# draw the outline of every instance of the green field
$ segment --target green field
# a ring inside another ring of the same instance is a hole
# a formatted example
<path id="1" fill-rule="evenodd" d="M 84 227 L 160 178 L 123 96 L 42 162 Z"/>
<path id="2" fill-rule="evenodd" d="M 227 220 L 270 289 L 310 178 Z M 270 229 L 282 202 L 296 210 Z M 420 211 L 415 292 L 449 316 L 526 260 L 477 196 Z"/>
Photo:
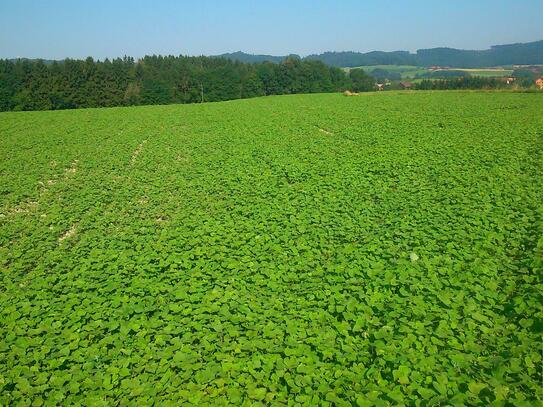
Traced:
<path id="1" fill-rule="evenodd" d="M 418 75 L 423 75 L 430 72 L 463 71 L 467 72 L 472 76 L 479 76 L 491 78 L 492 77 L 505 77 L 509 76 L 513 73 L 513 69 L 497 68 L 483 68 L 471 69 L 455 68 L 433 71 L 427 68 L 407 65 L 374 65 L 370 66 L 361 66 L 356 68 L 360 68 L 371 74 L 372 71 L 376 69 L 382 69 L 387 71 L 401 74 L 402 79 L 413 79 Z M 348 71 L 355 68 L 344 68 Z"/>
<path id="2" fill-rule="evenodd" d="M 471 69 L 453 68 L 444 71 L 461 71 L 468 72 L 472 76 L 488 77 L 489 78 L 495 77 L 498 78 L 503 77 L 507 77 L 512 75 L 513 71 L 512 69 L 492 68 L 481 68 Z"/>
<path id="3" fill-rule="evenodd" d="M 423 67 L 404 65 L 372 65 L 370 66 L 362 66 L 354 68 L 346 68 L 347 72 L 348 70 L 353 69 L 359 68 L 363 69 L 370 74 L 373 70 L 378 69 L 388 70 L 387 71 L 401 74 L 403 79 L 415 78 L 419 74 L 421 75 L 429 71 Z"/>
<path id="4" fill-rule="evenodd" d="M 0 271 L 0 405 L 122 405 L 320 405 L 324 406 L 453 405 L 537 405 L 541 404 L 542 262 L 542 222 L 543 182 L 543 98 L 540 94 L 464 92 L 390 92 L 347 97 L 338 94 L 281 96 L 207 104 L 11 113 L 0 113 Z"/>

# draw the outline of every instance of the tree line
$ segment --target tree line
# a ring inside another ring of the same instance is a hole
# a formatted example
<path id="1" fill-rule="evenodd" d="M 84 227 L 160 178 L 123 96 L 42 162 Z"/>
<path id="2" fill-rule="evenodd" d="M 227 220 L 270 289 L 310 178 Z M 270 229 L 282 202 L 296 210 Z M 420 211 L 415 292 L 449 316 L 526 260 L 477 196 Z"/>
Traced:
<path id="1" fill-rule="evenodd" d="M 39 110 L 53 110 L 77 108 L 182 103 L 192 103 L 218 101 L 269 95 L 327 92 L 336 92 L 348 90 L 359 92 L 375 90 L 375 81 L 384 78 L 398 81 L 401 77 L 390 78 L 390 71 L 375 69 L 370 77 L 363 69 L 351 69 L 348 74 L 342 69 L 325 65 L 324 62 L 291 56 L 279 63 L 265 62 L 247 63 L 219 57 L 147 56 L 137 61 L 129 57 L 98 61 L 92 59 L 52 61 L 20 59 L 16 60 L 0 60 L 0 111 Z M 416 85 L 415 89 L 491 89 L 509 87 L 503 80 L 472 76 L 460 77 L 452 70 L 449 78 L 436 79 L 432 76 Z M 528 87 L 533 86 L 533 78 L 541 73 L 533 67 L 517 70 L 515 86 Z M 388 87 L 396 89 L 400 85 Z"/>
<path id="2" fill-rule="evenodd" d="M 465 50 L 449 48 L 418 49 L 415 54 L 407 51 L 395 51 L 391 52 L 375 51 L 365 53 L 355 52 L 326 52 L 322 54 L 309 55 L 304 59 L 319 60 L 331 66 L 350 67 L 376 65 L 398 65 L 431 66 L 444 66 L 470 68 L 523 64 L 543 64 L 543 40 L 533 42 L 493 46 L 488 50 Z M 233 55 L 238 58 L 242 56 Z"/>
<path id="3" fill-rule="evenodd" d="M 452 90 L 475 89 L 503 89 L 512 87 L 507 82 L 502 79 L 476 76 L 466 76 L 447 79 L 440 79 L 436 80 L 426 79 L 417 84 L 416 89 L 423 90 Z"/>
<path id="4" fill-rule="evenodd" d="M 321 62 L 291 57 L 278 64 L 269 62 L 257 63 L 245 63 L 217 57 L 147 56 L 137 61 L 130 57 L 119 58 L 111 60 L 96 61 L 89 57 L 85 60 L 69 60 L 46 62 L 42 60 L 0 60 L 0 111 L 21 110 L 49 110 L 96 107 L 208 102 L 271 95 L 303 93 L 334 92 L 350 89 L 358 91 L 373 90 L 374 80 L 361 70 L 353 70 L 348 74 L 341 69 L 328 66 Z"/>

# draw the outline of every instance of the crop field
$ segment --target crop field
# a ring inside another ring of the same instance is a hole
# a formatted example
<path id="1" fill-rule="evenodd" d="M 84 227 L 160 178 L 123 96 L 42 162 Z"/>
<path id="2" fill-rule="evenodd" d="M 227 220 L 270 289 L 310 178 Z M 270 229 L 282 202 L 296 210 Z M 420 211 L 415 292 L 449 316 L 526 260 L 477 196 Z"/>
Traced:
<path id="1" fill-rule="evenodd" d="M 496 68 L 476 68 L 472 69 L 462 68 L 451 68 L 453 69 L 437 70 L 437 72 L 442 71 L 463 71 L 468 73 L 472 76 L 478 76 L 482 77 L 495 78 L 506 77 L 512 75 L 513 71 L 512 69 Z"/>
<path id="2" fill-rule="evenodd" d="M 403 79 L 414 78 L 419 75 L 429 72 L 428 68 L 409 65 L 370 65 L 368 66 L 361 66 L 356 68 L 360 68 L 366 71 L 371 75 L 371 72 L 376 69 L 383 69 L 392 72 L 401 74 Z M 348 71 L 355 68 L 344 68 Z"/>
<path id="3" fill-rule="evenodd" d="M 541 94 L 458 92 L 390 92 L 345 97 L 339 94 L 282 96 L 195 105 L 180 105 L 0 114 L 0 406 L 255 405 L 387 406 L 392 405 L 542 405 L 542 306 L 543 98 Z"/>
<path id="4" fill-rule="evenodd" d="M 374 65 L 370 66 L 361 66 L 356 68 L 361 68 L 371 75 L 371 72 L 376 69 L 381 69 L 395 73 L 399 73 L 402 77 L 402 79 L 415 79 L 418 75 L 422 75 L 433 72 L 463 71 L 468 73 L 472 76 L 477 76 L 491 78 L 496 77 L 494 78 L 506 77 L 512 75 L 514 69 L 498 68 L 476 68 L 472 69 L 464 68 L 456 68 L 432 70 L 428 68 L 406 65 Z M 355 68 L 344 68 L 348 71 Z"/>

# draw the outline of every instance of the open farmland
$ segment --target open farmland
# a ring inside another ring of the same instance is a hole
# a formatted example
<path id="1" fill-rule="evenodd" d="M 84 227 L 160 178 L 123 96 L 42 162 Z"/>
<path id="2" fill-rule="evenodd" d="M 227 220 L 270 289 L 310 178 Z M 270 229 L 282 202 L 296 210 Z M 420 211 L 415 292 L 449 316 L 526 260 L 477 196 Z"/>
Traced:
<path id="1" fill-rule="evenodd" d="M 447 69 L 443 70 L 441 69 L 433 72 L 446 71 L 461 71 L 466 72 L 473 76 L 501 78 L 510 76 L 514 73 L 512 69 L 498 68 L 476 68 L 472 69 L 458 68 Z"/>
<path id="2" fill-rule="evenodd" d="M 444 72 L 442 73 L 451 72 L 456 72 L 460 71 L 465 72 L 472 76 L 486 77 L 491 78 L 501 78 L 511 76 L 513 72 L 513 69 L 508 69 L 499 67 L 491 68 L 453 68 L 431 69 L 426 67 L 422 67 L 406 65 L 373 65 L 369 66 L 362 66 L 354 68 L 343 68 L 348 72 L 352 69 L 360 68 L 371 74 L 375 69 L 385 70 L 391 73 L 397 73 L 401 75 L 402 79 L 413 79 L 424 76 L 426 74 Z"/>
<path id="3" fill-rule="evenodd" d="M 541 400 L 541 299 L 541 222 L 543 195 L 543 98 L 540 94 L 435 92 L 400 93 L 388 92 L 346 98 L 338 94 L 282 96 L 206 104 L 0 114 L 0 270 L 0 405 L 183 405 L 187 404 L 369 406 L 406 405 L 532 405 Z"/>
<path id="4" fill-rule="evenodd" d="M 370 65 L 366 66 L 361 66 L 354 68 L 343 68 L 348 72 L 352 69 L 356 69 L 360 68 L 367 72 L 371 75 L 372 72 L 377 69 L 385 70 L 392 73 L 397 73 L 401 75 L 402 79 L 409 79 L 414 78 L 418 75 L 421 75 L 429 72 L 428 68 L 409 65 Z"/>

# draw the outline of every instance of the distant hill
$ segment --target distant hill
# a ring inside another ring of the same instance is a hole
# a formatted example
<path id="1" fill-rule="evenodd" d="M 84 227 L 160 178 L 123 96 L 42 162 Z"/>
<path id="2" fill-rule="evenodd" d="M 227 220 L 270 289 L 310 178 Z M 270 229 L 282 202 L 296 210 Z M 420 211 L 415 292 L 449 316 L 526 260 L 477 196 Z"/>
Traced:
<path id="1" fill-rule="evenodd" d="M 269 62 L 280 63 L 288 57 L 286 56 L 259 55 L 248 54 L 240 51 L 237 52 L 221 54 L 216 57 L 221 57 L 236 61 L 247 63 L 256 63 L 268 61 Z M 291 55 L 294 56 L 300 58 L 296 55 Z"/>
<path id="2" fill-rule="evenodd" d="M 416 55 L 412 54 L 407 51 L 396 51 L 390 52 L 378 51 L 374 51 L 366 53 L 348 51 L 346 52 L 326 52 L 322 54 L 315 54 L 305 57 L 305 59 L 321 61 L 331 66 L 342 67 L 351 67 L 371 65 L 417 65 Z"/>
<path id="3" fill-rule="evenodd" d="M 424 66 L 429 66 L 434 65 L 469 68 L 489 66 L 512 65 L 520 65 L 543 64 L 543 41 L 537 41 L 535 42 L 493 46 L 488 50 L 476 51 L 452 49 L 453 48 L 439 48 L 418 50 L 416 55 L 417 65 Z"/>
<path id="4" fill-rule="evenodd" d="M 13 58 L 8 60 L 11 62 L 16 62 L 19 60 L 26 60 L 31 62 L 35 62 L 39 60 L 43 61 L 45 63 L 43 64 L 49 65 L 56 61 L 55 60 L 51 60 L 35 58 Z"/>
<path id="5" fill-rule="evenodd" d="M 302 59 L 311 60 L 318 60 L 335 67 L 352 67 L 370 65 L 404 65 L 427 66 L 445 66 L 461 68 L 471 68 L 510 65 L 526 65 L 543 64 L 543 40 L 534 42 L 492 46 L 489 50 L 463 50 L 451 48 L 443 48 L 421 49 L 414 53 L 406 51 L 395 51 L 391 52 L 375 51 L 364 53 L 348 51 L 344 52 L 328 52 L 310 55 Z M 247 54 L 239 51 L 234 53 L 218 55 L 222 57 L 243 62 L 261 62 L 265 61 L 282 62 L 287 56 L 255 55 Z"/>
<path id="6" fill-rule="evenodd" d="M 501 45 L 496 45 L 487 50 L 465 50 L 443 47 L 427 49 L 420 49 L 413 53 L 406 51 L 374 51 L 363 53 L 350 51 L 338 52 L 327 52 L 309 55 L 300 59 L 307 60 L 317 60 L 334 67 L 351 67 L 375 65 L 389 65 L 432 66 L 446 66 L 456 68 L 473 68 L 512 65 L 543 65 L 543 40 L 533 42 Z M 282 56 L 248 54 L 241 51 L 231 53 L 226 53 L 214 56 L 247 63 L 256 63 L 268 61 L 275 63 L 279 63 L 290 57 L 301 58 L 294 54 Z M 42 60 L 46 64 L 52 64 L 53 60 Z M 18 58 L 33 61 L 38 59 Z M 14 63 L 18 59 L 10 59 Z"/>

